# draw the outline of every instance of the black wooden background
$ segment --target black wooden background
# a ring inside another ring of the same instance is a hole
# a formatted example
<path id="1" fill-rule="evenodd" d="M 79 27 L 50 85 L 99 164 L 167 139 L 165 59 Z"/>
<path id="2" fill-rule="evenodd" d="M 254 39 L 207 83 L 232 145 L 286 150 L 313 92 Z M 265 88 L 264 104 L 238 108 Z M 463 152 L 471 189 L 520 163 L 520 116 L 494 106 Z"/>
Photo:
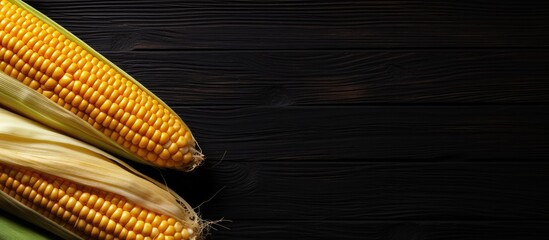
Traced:
<path id="1" fill-rule="evenodd" d="M 260 1 L 248 0 L 102 0 L 98 1 L 32 0 L 30 4 L 58 22 L 131 74 L 175 109 L 190 126 L 208 157 L 206 164 L 191 174 L 161 171 L 168 184 L 199 209 L 203 218 L 211 220 L 226 219 L 207 239 L 388 239 L 392 240 L 549 239 L 549 10 L 549 3 L 518 1 L 511 3 L 492 1 L 470 3 L 459 1 L 321 1 L 299 0 Z M 159 171 L 148 169 L 149 173 L 159 178 Z"/>

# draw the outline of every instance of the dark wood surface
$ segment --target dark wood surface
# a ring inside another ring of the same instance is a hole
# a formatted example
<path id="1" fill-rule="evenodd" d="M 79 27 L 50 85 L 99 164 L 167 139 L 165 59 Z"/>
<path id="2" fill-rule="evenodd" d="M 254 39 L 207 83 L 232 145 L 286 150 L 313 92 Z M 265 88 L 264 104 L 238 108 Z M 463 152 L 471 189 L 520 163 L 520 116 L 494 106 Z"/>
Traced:
<path id="1" fill-rule="evenodd" d="M 173 107 L 189 124 L 208 158 L 206 164 L 190 174 L 141 168 L 156 177 L 164 176 L 168 184 L 199 209 L 203 219 L 227 219 L 211 231 L 210 239 L 380 239 L 394 240 L 547 239 L 549 235 L 549 16 L 549 4 L 542 1 L 509 3 L 497 1 L 479 3 L 432 1 L 301 1 L 131 0 L 104 1 L 32 0 L 30 4 L 60 23 L 135 77 Z"/>

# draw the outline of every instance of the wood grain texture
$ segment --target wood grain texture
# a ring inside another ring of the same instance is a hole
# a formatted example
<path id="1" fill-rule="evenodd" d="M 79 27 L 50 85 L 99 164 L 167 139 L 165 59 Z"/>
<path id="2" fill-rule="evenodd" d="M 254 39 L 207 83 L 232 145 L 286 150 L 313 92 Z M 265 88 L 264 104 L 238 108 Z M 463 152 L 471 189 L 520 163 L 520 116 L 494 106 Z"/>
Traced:
<path id="1" fill-rule="evenodd" d="M 543 2 L 534 1 L 528 4 L 491 1 L 480 3 L 428 1 L 321 1 L 299 0 L 277 1 L 218 1 L 204 0 L 182 1 L 155 0 L 137 1 L 128 0 L 108 1 L 72 1 L 62 0 L 34 1 L 28 2 L 100 50 L 171 49 L 361 49 L 381 48 L 500 47 L 547 47 L 549 38 L 548 29 L 549 17 L 546 13 L 549 9 Z"/>
<path id="2" fill-rule="evenodd" d="M 529 106 L 394 106 L 341 107 L 271 107 L 237 108 L 228 107 L 196 108 L 176 107 L 175 109 L 186 121 L 193 130 L 203 149 L 211 158 L 218 159 L 225 154 L 225 160 L 240 160 L 253 161 L 283 159 L 335 160 L 342 159 L 368 161 L 431 161 L 449 160 L 515 161 L 516 157 L 537 161 L 545 161 L 549 156 L 549 129 L 547 125 L 549 114 L 547 107 Z"/>
<path id="3" fill-rule="evenodd" d="M 223 230 L 212 233 L 210 239 L 214 240 L 229 239 L 241 239 L 250 240 L 263 239 L 267 240 L 284 239 L 305 239 L 309 240 L 318 239 L 374 240 L 438 240 L 442 239 L 449 240 L 484 240 L 488 239 L 511 240 L 545 240 L 549 223 L 545 222 L 514 221 L 490 222 L 458 221 L 454 222 L 422 221 L 379 222 L 363 221 L 352 222 L 342 221 L 321 222 L 315 221 L 246 221 L 230 223 L 232 230 Z"/>
<path id="4" fill-rule="evenodd" d="M 232 221 L 212 232 L 208 239 L 266 239 L 479 240 L 545 240 L 549 226 L 549 81 L 549 5 L 545 2 L 459 1 L 328 1 L 294 0 L 272 1 L 231 0 L 122 0 L 108 1 L 28 0 L 30 4 L 54 19 L 133 75 L 174 108 L 191 127 L 207 157 L 206 164 L 190 174 L 157 170 L 144 166 L 136 167 L 170 186 L 200 210 L 203 218 L 213 220 L 224 218 Z"/>
<path id="5" fill-rule="evenodd" d="M 314 162 L 285 161 L 257 162 L 232 162 L 210 163 L 190 175 L 184 177 L 167 174 L 166 181 L 177 184 L 171 186 L 183 193 L 185 198 L 195 205 L 206 201 L 219 191 L 215 197 L 201 206 L 201 215 L 216 219 L 232 220 L 220 223 L 227 228 L 217 227 L 219 231 L 213 231 L 211 239 L 285 239 L 285 235 L 292 239 L 328 239 L 336 236 L 340 239 L 522 239 L 544 239 L 549 224 L 546 220 L 549 213 L 548 193 L 545 184 L 549 179 L 549 163 L 530 163 L 517 159 L 516 163 L 378 163 L 334 161 Z"/>
<path id="6" fill-rule="evenodd" d="M 169 104 L 190 106 L 253 105 L 286 106 L 291 105 L 360 105 L 366 104 L 459 103 L 534 104 L 549 103 L 548 67 L 549 51 L 494 51 L 480 50 L 466 51 L 382 51 L 290 51 L 284 52 L 255 51 L 183 52 L 179 51 L 157 52 L 106 52 L 105 56 L 119 65 Z"/>
<path id="7" fill-rule="evenodd" d="M 534 163 L 519 159 L 513 163 L 450 162 L 418 163 L 386 163 L 350 162 L 341 160 L 310 162 L 297 161 L 233 162 L 210 163 L 188 177 L 166 175 L 166 181 L 172 182 L 171 187 L 184 192 L 184 197 L 197 205 L 213 196 L 219 189 L 220 191 L 212 200 L 201 207 L 201 213 L 211 219 L 223 218 L 237 222 L 248 220 L 275 220 L 342 221 L 346 222 L 357 221 L 489 221 L 547 220 L 549 212 L 549 193 L 543 183 L 549 181 L 549 163 Z M 196 182 L 201 182 L 201 186 L 196 186 Z"/>

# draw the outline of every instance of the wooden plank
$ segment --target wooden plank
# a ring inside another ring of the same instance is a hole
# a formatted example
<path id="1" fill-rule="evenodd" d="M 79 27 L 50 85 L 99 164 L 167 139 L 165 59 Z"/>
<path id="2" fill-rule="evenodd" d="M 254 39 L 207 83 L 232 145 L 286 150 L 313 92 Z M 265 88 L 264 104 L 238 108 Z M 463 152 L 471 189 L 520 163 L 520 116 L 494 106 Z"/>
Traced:
<path id="1" fill-rule="evenodd" d="M 549 184 L 549 163 L 520 163 L 521 159 L 514 163 L 483 163 L 461 162 L 409 163 L 369 163 L 365 161 L 350 162 L 339 160 L 298 161 L 240 162 L 224 161 L 218 164 L 210 162 L 190 175 L 170 172 L 164 175 L 166 182 L 194 206 L 211 199 L 200 207 L 201 216 L 208 219 L 227 219 L 235 222 L 255 220 L 260 221 L 265 220 L 290 221 L 295 220 L 343 222 L 366 221 L 546 221 L 549 213 L 549 193 L 546 189 Z"/>
<path id="2" fill-rule="evenodd" d="M 224 239 L 234 239 L 251 240 L 262 239 L 266 240 L 291 239 L 331 239 L 360 240 L 436 240 L 442 239 L 449 240 L 521 240 L 525 239 L 534 240 L 545 240 L 547 237 L 546 233 L 549 223 L 545 222 L 529 222 L 515 221 L 499 222 L 495 221 L 489 222 L 439 222 L 433 221 L 429 222 L 415 221 L 389 222 L 351 221 L 277 221 L 262 220 L 258 221 L 238 221 L 224 224 L 232 229 L 226 230 L 221 228 L 217 231 L 212 231 L 209 239 L 213 240 Z"/>
<path id="3" fill-rule="evenodd" d="M 476 50 L 472 51 L 433 50 L 379 51 L 276 51 L 248 52 L 244 51 L 230 52 L 182 52 L 178 51 L 158 52 L 106 52 L 106 56 L 131 74 L 170 105 L 272 105 L 276 106 L 295 105 L 335 105 L 424 103 L 493 103 L 502 104 L 549 103 L 549 69 L 547 65 L 549 51 Z"/>
<path id="4" fill-rule="evenodd" d="M 361 49 L 381 48 L 500 47 L 547 47 L 549 42 L 549 17 L 546 13 L 549 9 L 545 2 L 534 2 L 527 4 L 496 1 L 477 3 L 429 1 L 284 1 L 213 1 L 199 0 L 187 1 L 163 0 L 73 1 L 59 0 L 39 1 L 33 0 L 28 2 L 100 50 L 167 49 Z"/>
<path id="5" fill-rule="evenodd" d="M 546 124 L 549 120 L 549 108 L 542 106 L 449 106 L 378 106 L 356 107 L 261 107 L 239 108 L 175 107 L 176 111 L 190 126 L 205 152 L 212 159 L 219 159 L 225 154 L 225 161 L 242 160 L 307 159 L 332 161 L 338 159 L 376 161 L 435 161 L 451 159 L 460 160 L 491 161 L 492 159 L 514 161 L 518 158 L 534 161 L 546 161 L 549 156 L 549 129 Z"/>

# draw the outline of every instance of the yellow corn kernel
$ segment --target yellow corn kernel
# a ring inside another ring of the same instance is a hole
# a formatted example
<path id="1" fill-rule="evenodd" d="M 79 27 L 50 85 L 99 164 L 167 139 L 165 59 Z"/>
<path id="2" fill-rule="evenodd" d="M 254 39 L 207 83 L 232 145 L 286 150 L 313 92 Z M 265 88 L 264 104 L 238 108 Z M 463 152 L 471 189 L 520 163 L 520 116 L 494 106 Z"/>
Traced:
<path id="1" fill-rule="evenodd" d="M 161 167 L 177 167 L 182 169 L 195 167 L 203 158 L 188 128 L 169 107 L 159 103 L 152 95 L 128 79 L 111 64 L 103 61 L 101 56 L 91 49 L 79 45 L 73 37 L 67 36 L 32 13 L 6 0 L 0 0 L 0 70 L 13 77 L 70 111 L 110 138 L 115 139 L 112 143 L 117 144 L 141 159 L 152 164 L 162 164 Z M 123 141 L 111 137 L 113 132 L 122 137 Z M 156 149 L 159 145 L 163 149 Z"/>
<path id="2" fill-rule="evenodd" d="M 128 201 L 124 197 L 95 188 L 79 185 L 64 179 L 32 170 L 7 165 L 0 162 L 0 190 L 24 204 L 79 235 L 85 238 L 108 239 L 117 238 L 121 239 L 139 236 L 145 238 L 149 237 L 153 239 L 159 234 L 163 234 L 166 238 L 183 239 L 192 239 L 192 229 L 183 227 L 183 223 L 169 216 L 159 214 L 145 208 L 140 207 Z M 102 206 L 93 209 L 89 206 Z M 66 191 L 69 187 L 73 186 L 71 191 Z M 165 219 L 159 224 L 160 219 Z"/>

